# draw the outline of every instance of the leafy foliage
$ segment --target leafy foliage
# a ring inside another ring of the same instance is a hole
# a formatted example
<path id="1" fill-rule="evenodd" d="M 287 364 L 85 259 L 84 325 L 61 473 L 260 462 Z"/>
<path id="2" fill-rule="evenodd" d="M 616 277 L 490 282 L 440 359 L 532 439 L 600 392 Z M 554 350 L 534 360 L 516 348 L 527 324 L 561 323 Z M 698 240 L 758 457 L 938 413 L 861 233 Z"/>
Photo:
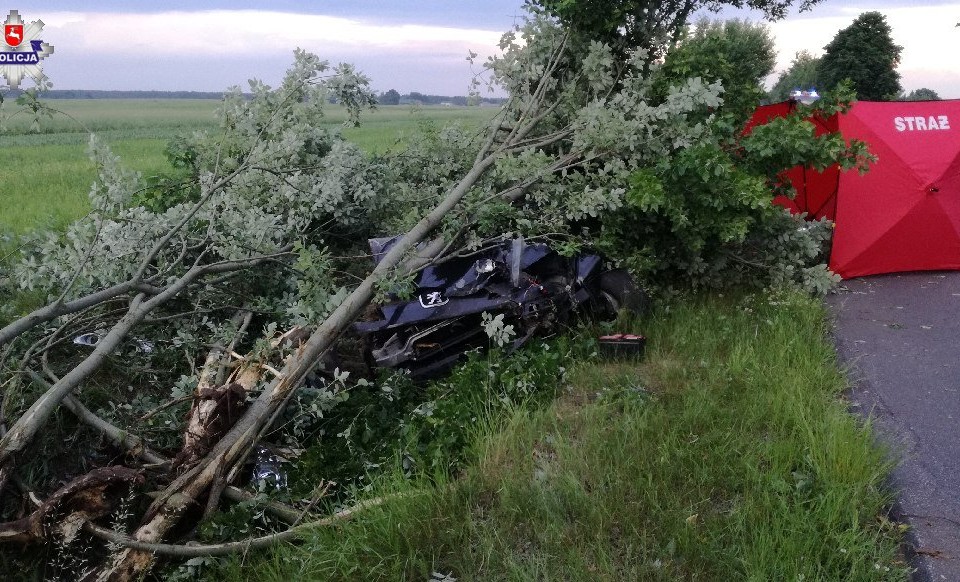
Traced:
<path id="1" fill-rule="evenodd" d="M 743 123 L 752 113 L 763 95 L 762 81 L 772 72 L 776 57 L 773 40 L 765 25 L 739 20 L 715 21 L 703 19 L 681 38 L 676 47 L 669 51 L 663 65 L 657 73 L 658 83 L 664 87 L 689 77 L 700 77 L 710 82 L 718 82 L 724 87 L 722 111 L 733 114 L 735 122 Z"/>
<path id="2" fill-rule="evenodd" d="M 70 226 L 63 240 L 53 237 L 38 241 L 19 275 L 24 287 L 63 285 L 72 279 L 76 265 L 85 265 L 71 290 L 74 294 L 123 281 L 135 273 L 141 257 L 177 225 L 185 220 L 180 237 L 188 247 L 200 245 L 207 261 L 241 259 L 261 253 L 277 252 L 308 232 L 316 236 L 319 226 L 335 232 L 338 225 L 370 224 L 371 213 L 381 207 L 379 167 L 320 123 L 324 104 L 331 93 L 346 94 L 357 81 L 348 70 L 349 81 L 331 82 L 340 75 L 318 83 L 317 77 L 329 67 L 313 55 L 298 52 L 296 64 L 276 90 L 255 81 L 251 83 L 252 100 L 245 98 L 237 88 L 227 95 L 218 111 L 220 131 L 196 133 L 179 142 L 174 158 L 191 182 L 178 177 L 145 186 L 140 176 L 124 169 L 121 163 L 99 140 L 92 138 L 90 151 L 100 177 L 89 193 L 94 213 Z M 170 246 L 153 261 L 152 272 L 173 276 L 189 268 L 178 247 Z M 250 169 L 214 191 L 216 180 L 242 167 Z M 355 112 L 373 97 L 366 92 L 353 100 Z M 205 204 L 193 204 L 202 197 Z"/>
<path id="3" fill-rule="evenodd" d="M 838 135 L 815 136 L 805 110 L 744 136 L 741 123 L 760 94 L 759 81 L 772 64 L 769 38 L 760 26 L 702 23 L 662 62 L 660 34 L 701 2 L 665 3 L 651 35 L 634 27 L 639 4 L 622 2 L 613 38 L 577 36 L 542 10 L 502 38 L 502 55 L 486 62 L 489 79 L 512 95 L 484 135 L 458 127 L 425 126 L 403 149 L 369 157 L 324 123 L 324 105 L 334 98 L 356 115 L 374 102 L 365 78 L 346 64 L 331 72 L 327 63 L 301 50 L 277 89 L 252 80 L 249 98 L 236 89 L 227 93 L 217 113 L 218 129 L 186 135 L 170 146 L 173 174 L 148 180 L 129 170 L 96 138 L 90 142 L 99 177 L 89 193 L 93 211 L 65 231 L 30 239 L 26 258 L 10 270 L 23 287 L 66 301 L 128 281 L 142 285 L 118 302 L 105 301 L 22 334 L 5 355 L 53 375 L 66 373 L 84 357 L 68 340 L 79 333 L 107 331 L 156 289 L 183 283 L 166 305 L 136 329 L 160 349 L 138 351 L 138 336 L 127 337 L 97 376 L 103 388 L 86 395 L 99 412 L 128 427 L 194 384 L 200 355 L 210 347 L 230 345 L 237 324 L 225 321 L 238 310 L 247 311 L 264 336 L 237 347 L 255 364 L 297 349 L 273 344 L 278 329 L 331 322 L 329 316 L 368 269 L 360 243 L 366 237 L 407 231 L 415 223 L 434 236 L 435 261 L 513 234 L 550 239 L 561 249 L 597 246 L 611 259 L 663 287 L 796 284 L 821 293 L 831 281 L 820 254 L 830 225 L 807 226 L 770 205 L 771 196 L 784 190 L 781 171 L 797 164 L 862 168 L 868 159 L 862 143 L 846 144 Z M 345 371 L 335 369 L 333 383 L 316 380 L 289 399 L 277 437 L 308 448 L 301 461 L 304 480 L 318 476 L 358 487 L 392 455 L 403 456 L 408 471 L 445 474 L 457 468 L 480 411 L 502 409 L 560 388 L 569 351 L 563 342 L 509 358 L 475 356 L 450 379 L 421 390 L 396 374 L 372 384 L 364 377 L 347 388 Z M 173 408 L 155 416 L 151 442 L 170 446 L 179 437 Z M 393 271 L 363 282 L 359 289 L 396 289 L 411 279 L 407 261 Z M 11 370 L 8 412 L 21 412 L 37 387 L 26 384 Z M 196 269 L 248 265 L 219 278 L 189 279 Z M 488 317 L 485 328 L 499 344 L 510 332 L 503 321 Z M 778 15 L 789 3 L 748 2 Z M 825 115 L 843 103 L 824 100 L 817 106 Z M 47 352 L 61 356 L 47 370 Z M 272 392 L 262 392 L 256 403 L 268 402 Z"/>
<path id="4" fill-rule="evenodd" d="M 742 23 L 700 23 L 661 66 L 643 49 L 622 52 L 607 43 L 592 39 L 581 53 L 564 28 L 546 14 L 535 12 L 529 21 L 503 37 L 503 55 L 486 63 L 491 79 L 515 95 L 497 119 L 523 119 L 537 98 L 549 104 L 524 146 L 506 153 L 466 196 L 466 203 L 446 216 L 439 229 L 452 251 L 510 233 L 551 237 L 560 244 L 601 246 L 612 259 L 671 286 L 698 272 L 697 284 L 723 284 L 723 257 L 764 229 L 764 220 L 788 228 L 768 206 L 777 173 L 789 163 L 827 163 L 823 156 L 843 157 L 849 151 L 823 139 L 789 160 L 766 157 L 766 167 L 740 143 L 739 126 L 759 94 L 759 81 L 772 66 L 770 40 L 763 28 Z M 354 277 L 364 273 L 363 263 L 337 258 L 356 254 L 364 237 L 405 231 L 444 196 L 470 168 L 482 137 L 459 127 L 423 127 L 402 150 L 370 158 L 323 124 L 323 106 L 333 94 L 355 112 L 373 100 L 362 77 L 347 66 L 324 78 L 329 66 L 312 55 L 298 53 L 296 63 L 276 91 L 254 80 L 249 100 L 236 89 L 228 93 L 218 111 L 219 129 L 186 135 L 169 146 L 176 174 L 147 180 L 129 171 L 98 140 L 90 145 L 101 176 L 90 193 L 94 213 L 70 227 L 64 237 L 39 238 L 15 276 L 25 286 L 71 297 L 128 279 L 139 267 L 139 259 L 173 228 L 177 236 L 147 265 L 147 276 L 169 279 L 183 274 L 193 261 L 207 263 L 280 253 L 297 261 L 264 266 L 265 275 L 220 286 L 198 286 L 185 295 L 177 308 L 234 305 L 241 296 L 269 322 L 309 324 L 318 322 L 343 299 Z M 202 317 L 180 319 L 176 335 L 198 342 L 203 332 Z M 809 132 L 785 132 L 800 143 L 814 139 Z M 759 276 L 762 285 L 781 278 Z"/>
<path id="5" fill-rule="evenodd" d="M 865 12 L 856 18 L 850 26 L 838 32 L 834 38 L 825 48 L 825 53 L 820 62 L 818 77 L 826 90 L 834 89 L 843 79 L 851 79 L 858 98 L 864 100 L 891 100 L 901 92 L 900 75 L 896 70 L 903 47 L 895 44 L 891 36 L 892 30 L 884 15 L 878 12 Z"/>
<path id="6" fill-rule="evenodd" d="M 823 229 L 801 229 L 769 205 L 779 171 L 798 163 L 857 165 L 863 151 L 832 136 L 817 139 L 800 118 L 785 121 L 776 134 L 761 130 L 744 139 L 739 127 L 771 62 L 769 38 L 761 26 L 700 23 L 662 65 L 644 48 L 621 50 L 596 38 L 580 48 L 554 18 L 536 11 L 529 20 L 502 38 L 503 55 L 486 63 L 491 79 L 513 95 L 491 129 L 494 144 L 524 119 L 536 119 L 529 135 L 498 157 L 491 170 L 476 180 L 461 205 L 445 216 L 437 232 L 451 253 L 509 233 L 551 238 L 560 246 L 598 245 L 614 261 L 664 286 L 801 283 L 822 290 L 805 275 L 814 262 Z M 28 289 L 68 300 L 141 274 L 149 285 L 177 279 L 196 266 L 276 256 L 260 266 L 257 276 L 191 286 L 141 331 L 162 345 L 194 351 L 222 328 L 223 315 L 239 307 L 255 310 L 257 325 L 317 324 L 336 307 L 366 266 L 355 258 L 365 237 L 404 231 L 446 195 L 473 164 L 483 137 L 460 127 L 425 127 L 403 150 L 369 158 L 323 123 L 323 106 L 334 96 L 355 114 L 374 101 L 363 77 L 347 65 L 331 72 L 326 61 L 299 51 L 294 64 L 276 90 L 253 80 L 248 99 L 237 88 L 227 93 L 217 113 L 218 129 L 185 135 L 169 146 L 176 173 L 149 181 L 130 171 L 96 138 L 90 142 L 99 177 L 89 193 L 94 212 L 70 226 L 62 236 L 52 234 L 31 240 L 26 260 L 12 267 L 12 278 Z M 75 334 L 108 329 L 123 313 L 102 306 L 56 333 Z M 186 372 L 173 363 L 168 374 L 150 377 L 171 384 Z M 148 367 L 166 352 L 142 355 Z M 398 272 L 390 281 L 408 281 Z"/>
<path id="7" fill-rule="evenodd" d="M 427 474 L 447 475 L 459 469 L 467 458 L 468 449 L 480 429 L 479 423 L 489 423 L 508 416 L 510 411 L 522 405 L 531 405 L 552 399 L 565 384 L 567 368 L 571 365 L 573 353 L 584 351 L 583 339 L 562 338 L 529 347 L 508 357 L 499 349 L 493 349 L 485 354 L 472 353 L 466 363 L 459 367 L 447 378 L 436 382 L 429 387 L 425 401 L 419 405 L 411 416 L 405 458 L 405 468 Z"/>
<path id="8" fill-rule="evenodd" d="M 486 196 L 474 208 L 473 233 L 479 239 L 502 232 L 544 233 L 600 247 L 611 259 L 629 267 L 649 283 L 670 287 L 694 285 L 717 287 L 746 283 L 764 285 L 793 281 L 819 291 L 835 280 L 826 270 L 821 252 L 808 252 L 814 245 L 819 249 L 827 229 L 802 229 L 770 204 L 773 195 L 786 189 L 778 175 L 798 163 L 822 167 L 841 161 L 845 168 L 863 167 L 867 159 L 863 144 L 846 144 L 837 136 L 815 137 L 812 126 L 797 116 L 781 125 L 779 136 L 765 131 L 749 137 L 742 136 L 742 124 L 762 96 L 761 81 L 773 66 L 771 39 L 762 27 L 736 22 L 724 24 L 701 22 L 658 64 L 646 50 L 623 51 L 594 38 L 588 42 L 576 62 L 567 59 L 552 75 L 564 90 L 551 100 L 556 104 L 542 131 L 572 127 L 572 137 L 548 148 L 528 150 L 497 165 L 495 177 L 530 176 L 556 151 L 584 152 L 576 170 L 545 176 L 525 190 L 523 199 L 507 206 Z M 575 52 L 577 39 L 568 39 L 555 24 L 541 15 L 505 39 L 505 55 L 489 64 L 496 80 L 515 93 L 529 92 L 536 76 L 524 73 L 525 64 L 540 61 L 534 71 L 543 71 L 551 48 L 567 42 Z M 805 251 L 785 252 L 772 241 L 782 239 L 795 241 L 786 246 Z M 732 261 L 731 257 L 745 257 L 745 244 L 751 248 L 749 261 Z M 563 5 L 573 10 L 586 6 L 572 1 Z M 809 276 L 811 268 L 820 274 L 815 283 Z M 518 37 L 525 44 L 513 46 Z M 841 101 L 850 95 L 840 91 Z"/>
<path id="9" fill-rule="evenodd" d="M 699 10 L 719 10 L 726 6 L 741 8 L 749 7 L 763 12 L 765 17 L 774 20 L 783 18 L 790 6 L 794 5 L 794 0 L 674 0 L 652 3 L 641 0 L 531 0 L 558 18 L 577 37 L 585 42 L 597 41 L 609 44 L 620 54 L 638 48 L 647 50 L 653 59 L 663 56 L 669 47 L 680 38 L 688 19 Z M 799 4 L 801 10 L 807 10 L 820 0 L 802 0 Z"/>
<path id="10" fill-rule="evenodd" d="M 773 65 L 772 45 L 763 29 L 734 22 L 723 26 L 703 22 L 692 37 L 669 54 L 663 67 L 653 69 L 651 75 L 658 87 L 682 82 L 684 78 L 715 75 L 724 81 L 723 102 L 709 113 L 707 129 L 692 143 L 630 173 L 624 206 L 602 216 L 596 245 L 635 271 L 665 287 L 753 285 L 781 285 L 794 282 L 813 292 L 824 292 L 838 279 L 826 269 L 825 243 L 829 240 L 830 225 L 822 224 L 810 229 L 769 203 L 773 194 L 793 195 L 792 189 L 780 179 L 781 172 L 800 164 L 822 169 L 839 162 L 843 168 L 864 170 L 869 159 L 865 146 L 857 142 L 846 144 L 838 134 L 815 137 L 813 125 L 803 120 L 811 111 L 802 107 L 788 118 L 778 119 L 744 137 L 741 130 L 745 116 L 751 114 L 762 92 L 760 82 Z M 819 114 L 828 115 L 844 106 L 852 95 L 842 89 L 818 105 Z M 743 46 L 755 46 L 759 53 L 749 60 L 739 53 Z"/>
<path id="11" fill-rule="evenodd" d="M 385 170 L 323 122 L 323 108 L 333 95 L 356 115 L 373 100 L 365 79 L 346 65 L 332 71 L 327 63 L 308 53 L 296 52 L 294 65 L 275 89 L 254 80 L 249 98 L 236 89 L 227 94 L 218 111 L 218 129 L 188 134 L 170 146 L 176 174 L 149 180 L 127 169 L 98 138 L 91 138 L 90 153 L 99 174 L 89 193 L 93 211 L 60 233 L 32 234 L 20 241 L 25 257 L 17 260 L 3 256 L 2 295 L 17 298 L 6 286 L 15 283 L 31 294 L 68 301 L 131 279 L 155 290 L 182 280 L 183 289 L 125 340 L 88 382 L 84 398 L 92 409 L 126 427 L 136 427 L 157 447 L 175 446 L 180 439 L 183 408 L 168 408 L 169 402 L 196 387 L 195 366 L 211 344 L 227 346 L 233 337 L 227 321 L 239 308 L 255 311 L 257 323 L 274 330 L 279 322 L 285 329 L 295 322 L 315 322 L 341 300 L 353 260 L 342 261 L 335 253 L 354 254 L 359 241 L 341 236 L 346 230 L 355 235 L 373 227 L 385 205 L 381 175 Z M 74 346 L 69 339 L 88 332 L 103 335 L 127 313 L 121 296 L 36 327 L 4 346 L 1 382 L 5 385 L 5 414 L 16 415 L 32 402 L 40 386 L 25 381 L 10 355 L 30 365 L 44 344 L 44 361 L 53 352 L 48 373 L 62 375 L 87 357 L 89 348 Z M 209 266 L 254 264 L 260 260 L 258 275 L 231 273 L 217 281 L 191 280 L 188 274 Z M 149 411 L 159 407 L 164 411 L 144 418 Z M 246 352 L 250 342 L 236 348 Z"/>

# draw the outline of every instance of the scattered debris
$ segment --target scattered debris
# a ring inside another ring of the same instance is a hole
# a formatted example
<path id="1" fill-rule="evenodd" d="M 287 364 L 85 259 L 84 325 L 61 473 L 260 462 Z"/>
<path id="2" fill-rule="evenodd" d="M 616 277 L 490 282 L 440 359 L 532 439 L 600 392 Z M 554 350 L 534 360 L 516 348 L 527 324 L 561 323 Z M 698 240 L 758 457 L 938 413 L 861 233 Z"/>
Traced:
<path id="1" fill-rule="evenodd" d="M 269 449 L 262 446 L 257 446 L 255 456 L 253 469 L 251 477 L 254 482 L 258 482 L 262 481 L 273 485 L 278 489 L 283 489 L 287 487 L 287 477 L 281 466 L 283 461 L 280 457 L 276 455 Z"/>
<path id="2" fill-rule="evenodd" d="M 73 344 L 91 347 L 96 346 L 103 337 L 97 332 L 91 332 L 79 335 L 73 338 Z M 133 338 L 138 350 L 139 351 L 145 353 L 153 353 L 155 349 L 155 344 L 151 341 L 138 338 Z"/>
<path id="3" fill-rule="evenodd" d="M 114 490 L 143 483 L 143 477 L 139 471 L 120 466 L 108 466 L 95 469 L 63 485 L 29 515 L 19 520 L 0 524 L 0 541 L 25 543 L 44 540 L 52 535 L 65 542 L 72 540 L 84 523 L 110 513 L 119 497 Z"/>
<path id="4" fill-rule="evenodd" d="M 88 346 L 92 347 L 98 344 L 101 338 L 99 334 L 95 333 L 87 333 L 74 337 L 73 344 Z"/>

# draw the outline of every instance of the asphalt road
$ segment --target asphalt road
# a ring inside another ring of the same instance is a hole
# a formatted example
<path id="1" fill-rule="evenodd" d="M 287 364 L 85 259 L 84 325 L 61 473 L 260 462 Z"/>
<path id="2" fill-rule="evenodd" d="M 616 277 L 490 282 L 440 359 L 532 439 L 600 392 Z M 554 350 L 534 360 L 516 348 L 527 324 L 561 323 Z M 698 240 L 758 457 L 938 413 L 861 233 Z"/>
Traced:
<path id="1" fill-rule="evenodd" d="M 932 272 L 876 276 L 845 281 L 840 291 L 826 299 L 834 318 L 834 336 L 841 362 L 848 366 L 853 386 L 851 396 L 855 409 L 874 418 L 882 439 L 892 446 L 900 461 L 892 476 L 891 486 L 900 494 L 893 513 L 911 525 L 908 551 L 916 568 L 913 580 L 960 581 L 960 356 L 960 272 Z"/>

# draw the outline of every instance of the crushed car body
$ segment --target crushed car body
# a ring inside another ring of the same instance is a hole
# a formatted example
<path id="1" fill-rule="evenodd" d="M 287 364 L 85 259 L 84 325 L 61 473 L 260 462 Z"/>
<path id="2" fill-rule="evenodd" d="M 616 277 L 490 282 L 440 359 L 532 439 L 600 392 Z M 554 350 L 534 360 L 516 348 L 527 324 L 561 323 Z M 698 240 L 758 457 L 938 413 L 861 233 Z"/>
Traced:
<path id="1" fill-rule="evenodd" d="M 352 330 L 366 339 L 369 362 L 373 367 L 406 368 L 416 377 L 430 377 L 446 371 L 469 349 L 487 346 L 488 340 L 482 325 L 482 313 L 504 314 L 504 321 L 514 326 L 517 336 L 507 347 L 508 351 L 516 349 L 533 337 L 551 335 L 574 318 L 583 315 L 612 319 L 620 309 L 643 310 L 648 302 L 646 296 L 625 270 L 605 270 L 602 257 L 594 253 L 582 253 L 569 257 L 562 256 L 545 243 L 511 237 L 464 255 L 459 255 L 425 267 L 415 277 L 413 295 L 405 299 L 395 296 L 378 308 L 377 317 L 355 323 Z M 370 249 L 377 263 L 399 237 L 370 239 Z"/>

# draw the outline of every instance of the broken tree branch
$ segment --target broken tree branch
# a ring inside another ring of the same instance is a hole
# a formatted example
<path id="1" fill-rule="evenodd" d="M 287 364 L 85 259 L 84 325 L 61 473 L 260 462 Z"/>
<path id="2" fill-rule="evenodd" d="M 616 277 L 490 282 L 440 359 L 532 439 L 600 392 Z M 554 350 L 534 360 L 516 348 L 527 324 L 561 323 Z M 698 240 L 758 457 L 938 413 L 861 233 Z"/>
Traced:
<path id="1" fill-rule="evenodd" d="M 280 532 L 246 540 L 216 544 L 164 544 L 139 541 L 109 529 L 87 522 L 84 527 L 86 531 L 100 538 L 135 550 L 168 556 L 185 557 L 223 556 L 271 547 L 283 542 L 294 540 L 313 529 L 337 524 L 352 519 L 359 513 L 395 499 L 412 495 L 407 493 L 380 497 L 361 502 L 325 518 L 301 524 Z"/>
<path id="2" fill-rule="evenodd" d="M 72 301 L 58 304 L 53 303 L 38 309 L 0 329 L 0 345 L 5 344 L 31 328 L 60 316 L 74 313 L 102 303 L 108 300 L 135 292 L 147 295 L 157 295 L 163 290 L 155 286 L 137 282 L 131 280 L 87 295 Z"/>
<path id="3" fill-rule="evenodd" d="M 143 439 L 129 432 L 116 427 L 91 411 L 78 399 L 72 395 L 68 395 L 64 400 L 64 405 L 84 423 L 100 432 L 112 442 L 152 465 L 159 466 L 169 465 L 171 461 L 149 448 Z M 265 508 L 276 517 L 287 523 L 293 523 L 302 518 L 302 512 L 276 501 L 268 500 L 264 502 Z M 230 501 L 238 502 L 249 502 L 255 498 L 254 494 L 234 486 L 228 486 L 223 493 Z M 35 372 L 29 371 L 31 377 L 41 385 L 50 386 L 46 381 Z"/>
<path id="4" fill-rule="evenodd" d="M 204 459 L 169 485 L 149 509 L 144 522 L 132 537 L 140 542 L 156 542 L 177 522 L 188 508 L 194 506 L 219 475 L 224 474 L 248 454 L 250 449 L 282 411 L 284 405 L 322 354 L 357 317 L 373 297 L 376 284 L 404 260 L 407 254 L 439 224 L 445 215 L 455 207 L 498 158 L 499 154 L 492 154 L 473 167 L 439 205 L 429 213 L 391 248 L 374 270 L 315 331 L 281 371 L 283 376 L 273 382 L 250 406 L 244 415 Z M 116 555 L 111 565 L 101 573 L 97 580 L 130 580 L 146 570 L 152 562 L 152 554 L 128 547 Z"/>
<path id="5" fill-rule="evenodd" d="M 127 312 L 95 346 L 93 352 L 37 399 L 0 440 L 0 466 L 7 464 L 12 456 L 25 448 L 64 398 L 84 380 L 97 370 L 104 361 L 119 345 L 135 326 L 141 322 L 150 312 L 177 296 L 189 286 L 209 274 L 221 273 L 254 267 L 279 256 L 286 256 L 290 250 L 285 248 L 277 253 L 230 261 L 222 261 L 193 267 L 178 279 L 172 282 L 159 293 L 145 302 L 146 294 L 140 293 L 131 301 Z"/>

